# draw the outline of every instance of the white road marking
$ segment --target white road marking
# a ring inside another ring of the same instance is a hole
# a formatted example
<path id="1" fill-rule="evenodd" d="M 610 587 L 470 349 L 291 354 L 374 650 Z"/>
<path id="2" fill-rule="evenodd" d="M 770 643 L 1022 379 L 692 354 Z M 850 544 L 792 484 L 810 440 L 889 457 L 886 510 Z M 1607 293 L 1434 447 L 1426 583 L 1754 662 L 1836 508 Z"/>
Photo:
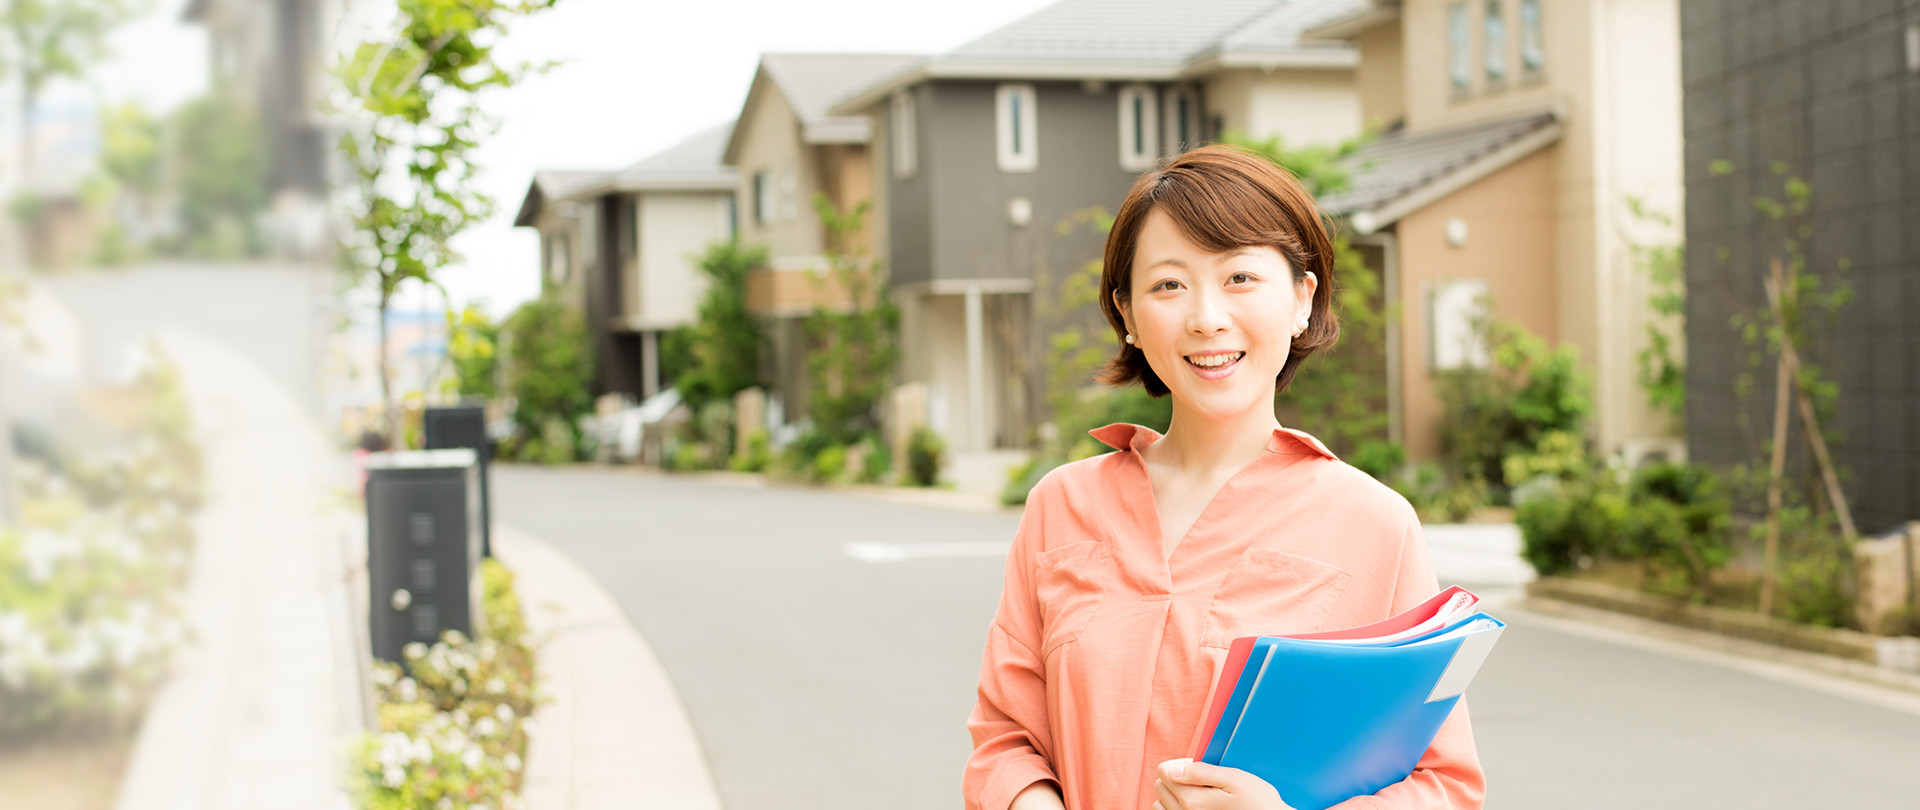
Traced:
<path id="1" fill-rule="evenodd" d="M 849 542 L 844 545 L 844 550 L 847 555 L 859 560 L 872 563 L 897 562 L 911 559 L 953 557 L 1004 557 L 1011 545 L 1011 541 L 988 541 L 984 542 L 966 542 L 903 544 L 879 542 Z"/>

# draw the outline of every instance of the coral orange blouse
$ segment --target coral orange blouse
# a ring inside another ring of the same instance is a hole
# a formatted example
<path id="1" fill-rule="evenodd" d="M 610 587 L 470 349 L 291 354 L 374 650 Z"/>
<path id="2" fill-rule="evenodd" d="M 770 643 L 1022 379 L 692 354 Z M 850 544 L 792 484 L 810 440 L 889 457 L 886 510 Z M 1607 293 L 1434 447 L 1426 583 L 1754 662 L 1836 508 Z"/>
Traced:
<path id="1" fill-rule="evenodd" d="M 1004 810 L 1023 789 L 1040 780 L 1055 781 L 1069 810 L 1147 810 L 1154 803 L 1158 763 L 1192 755 L 1220 668 L 1235 637 L 1322 631 L 1372 623 L 1418 604 L 1439 591 L 1417 518 L 1403 497 L 1337 458 L 1309 434 L 1276 428 L 1265 453 L 1230 478 L 1167 558 L 1141 449 L 1161 436 L 1153 429 L 1117 422 L 1089 432 L 1120 451 L 1063 465 L 1047 474 L 1031 492 L 1007 560 L 1005 587 L 986 641 L 975 706 L 967 723 L 975 748 L 964 771 L 963 788 L 967 810 Z M 1480 808 L 1485 785 L 1463 699 L 1410 777 L 1375 794 L 1341 803 L 1340 808 Z"/>

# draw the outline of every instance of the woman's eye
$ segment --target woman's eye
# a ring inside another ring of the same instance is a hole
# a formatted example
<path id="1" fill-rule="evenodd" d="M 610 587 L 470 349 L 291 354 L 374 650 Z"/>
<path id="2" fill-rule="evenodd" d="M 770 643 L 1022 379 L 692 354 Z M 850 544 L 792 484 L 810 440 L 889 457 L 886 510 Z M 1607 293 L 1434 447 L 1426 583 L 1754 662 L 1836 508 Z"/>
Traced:
<path id="1" fill-rule="evenodd" d="M 1243 279 L 1249 283 L 1256 279 L 1248 273 L 1236 273 L 1230 276 L 1230 281 L 1237 279 Z"/>
<path id="2" fill-rule="evenodd" d="M 1150 289 L 1150 292 L 1158 291 L 1163 288 L 1168 288 L 1168 285 L 1176 285 L 1180 282 L 1173 280 L 1163 280 Z"/>

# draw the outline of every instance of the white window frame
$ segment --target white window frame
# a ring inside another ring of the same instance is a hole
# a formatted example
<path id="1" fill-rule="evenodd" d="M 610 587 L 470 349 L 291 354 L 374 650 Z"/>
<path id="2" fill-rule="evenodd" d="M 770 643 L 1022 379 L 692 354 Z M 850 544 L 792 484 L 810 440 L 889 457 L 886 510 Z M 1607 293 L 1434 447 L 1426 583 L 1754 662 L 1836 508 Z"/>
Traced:
<path id="1" fill-rule="evenodd" d="M 1159 108 L 1157 95 L 1152 87 L 1144 84 L 1134 84 L 1121 87 L 1118 93 L 1118 125 L 1120 165 L 1123 170 L 1137 172 L 1151 168 L 1159 154 Z"/>
<path id="2" fill-rule="evenodd" d="M 1033 84 L 1003 84 L 998 86 L 995 97 L 997 154 L 999 168 L 1004 172 L 1031 172 L 1037 170 L 1037 96 Z"/>
<path id="3" fill-rule="evenodd" d="M 770 171 L 762 169 L 752 174 L 753 210 L 753 220 L 756 227 L 765 227 L 774 223 L 777 212 L 777 205 L 773 180 Z"/>
<path id="4" fill-rule="evenodd" d="M 891 98 L 889 135 L 891 142 L 892 171 L 895 178 L 904 179 L 913 177 L 917 172 L 917 106 L 912 91 L 896 92 Z"/>
<path id="5" fill-rule="evenodd" d="M 1482 71 L 1489 85 L 1503 84 L 1508 77 L 1506 4 L 1501 0 L 1482 0 L 1483 17 L 1482 22 Z"/>
<path id="6" fill-rule="evenodd" d="M 789 166 L 781 173 L 779 198 L 781 202 L 780 214 L 783 221 L 791 221 L 797 217 L 798 213 L 797 199 L 798 195 L 797 177 L 793 168 Z"/>
<path id="7" fill-rule="evenodd" d="M 1472 26 L 1468 4 L 1463 0 L 1449 5 L 1447 11 L 1447 60 L 1451 90 L 1457 94 L 1467 92 L 1471 87 L 1473 72 L 1472 43 Z"/>
<path id="8" fill-rule="evenodd" d="M 1519 52 L 1522 71 L 1527 76 L 1536 76 L 1544 72 L 1544 27 L 1542 19 L 1543 11 L 1540 0 L 1519 0 Z"/>
<path id="9" fill-rule="evenodd" d="M 1436 372 L 1467 368 L 1489 368 L 1491 363 L 1490 350 L 1474 329 L 1475 322 L 1488 316 L 1490 301 L 1490 283 L 1484 278 L 1460 278 L 1425 282 L 1427 351 L 1429 370 Z"/>
<path id="10" fill-rule="evenodd" d="M 1201 120 L 1197 96 L 1191 87 L 1184 85 L 1177 85 L 1167 89 L 1164 99 L 1163 110 L 1165 123 L 1164 136 L 1166 154 L 1176 154 L 1197 147 L 1204 139 L 1201 133 Z M 1183 121 L 1180 113 L 1183 100 L 1185 104 L 1186 114 Z M 1180 137 L 1183 123 L 1186 131 L 1186 138 Z"/>

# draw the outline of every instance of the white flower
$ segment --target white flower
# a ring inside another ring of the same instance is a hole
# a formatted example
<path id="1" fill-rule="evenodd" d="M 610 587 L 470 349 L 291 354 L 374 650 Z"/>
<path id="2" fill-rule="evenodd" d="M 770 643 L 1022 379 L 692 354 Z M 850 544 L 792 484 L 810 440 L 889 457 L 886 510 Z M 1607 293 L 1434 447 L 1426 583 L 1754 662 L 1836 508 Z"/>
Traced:
<path id="1" fill-rule="evenodd" d="M 396 692 L 401 702 L 412 702 L 418 700 L 418 688 L 416 682 L 411 678 L 402 678 L 399 683 Z"/>
<path id="2" fill-rule="evenodd" d="M 460 709 L 456 709 L 452 714 L 453 721 L 459 726 L 464 727 L 470 725 L 470 719 L 469 715 L 464 708 Z"/>
<path id="3" fill-rule="evenodd" d="M 501 703 L 496 707 L 495 714 L 502 723 L 512 723 L 515 717 L 515 713 L 512 707 L 506 703 Z"/>
<path id="4" fill-rule="evenodd" d="M 435 804 L 436 810 L 452 810 L 453 806 L 454 806 L 451 797 L 443 797 Z"/>
<path id="5" fill-rule="evenodd" d="M 504 694 L 507 689 L 506 685 L 503 679 L 497 677 L 488 681 L 486 687 L 486 691 L 491 694 Z"/>
<path id="6" fill-rule="evenodd" d="M 404 657 L 410 660 L 418 659 L 426 654 L 426 649 L 425 645 L 419 642 L 411 642 L 403 647 L 403 653 Z"/>
<path id="7" fill-rule="evenodd" d="M 516 753 L 509 752 L 505 757 L 503 763 L 506 769 L 510 772 L 516 772 L 520 771 L 522 764 L 520 756 Z"/>
<path id="8" fill-rule="evenodd" d="M 406 781 L 406 774 L 403 769 L 395 766 L 387 766 L 383 772 L 383 784 L 389 788 L 398 788 Z"/>
<path id="9" fill-rule="evenodd" d="M 481 717 L 474 727 L 475 734 L 481 737 L 492 737 L 498 731 L 499 727 L 494 718 L 490 716 Z"/>
<path id="10" fill-rule="evenodd" d="M 468 747 L 463 753 L 461 757 L 461 762 L 470 770 L 478 769 L 481 763 L 483 756 L 482 751 L 477 747 Z"/>

